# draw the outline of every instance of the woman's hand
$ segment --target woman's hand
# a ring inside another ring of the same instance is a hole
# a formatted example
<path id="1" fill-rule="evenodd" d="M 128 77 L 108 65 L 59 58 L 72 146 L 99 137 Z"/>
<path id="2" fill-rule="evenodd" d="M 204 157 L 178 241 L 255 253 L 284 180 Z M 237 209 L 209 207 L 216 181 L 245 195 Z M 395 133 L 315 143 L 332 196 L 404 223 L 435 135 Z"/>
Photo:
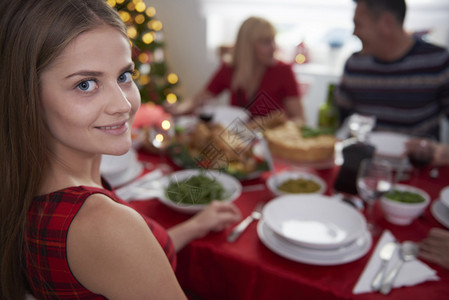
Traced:
<path id="1" fill-rule="evenodd" d="M 436 228 L 432 228 L 429 232 L 428 236 L 420 242 L 419 246 L 420 246 L 419 256 L 424 259 L 428 261 L 439 265 L 449 270 L 449 231 L 444 229 Z"/>
<path id="2" fill-rule="evenodd" d="M 225 203 L 217 201 L 213 201 L 212 203 L 208 205 L 205 209 L 196 214 L 192 219 L 192 221 L 197 223 L 198 230 L 197 232 L 198 234 L 197 239 L 204 236 L 211 231 L 220 231 L 228 227 L 241 219 L 241 215 L 239 210 L 234 204 L 230 203 Z"/>
<path id="3" fill-rule="evenodd" d="M 228 227 L 242 218 L 239 210 L 233 203 L 225 203 L 217 201 L 213 201 L 211 204 L 186 221 L 168 230 L 170 236 L 175 246 L 176 251 L 178 251 L 191 241 L 195 239 L 203 237 L 212 231 L 220 231 Z"/>

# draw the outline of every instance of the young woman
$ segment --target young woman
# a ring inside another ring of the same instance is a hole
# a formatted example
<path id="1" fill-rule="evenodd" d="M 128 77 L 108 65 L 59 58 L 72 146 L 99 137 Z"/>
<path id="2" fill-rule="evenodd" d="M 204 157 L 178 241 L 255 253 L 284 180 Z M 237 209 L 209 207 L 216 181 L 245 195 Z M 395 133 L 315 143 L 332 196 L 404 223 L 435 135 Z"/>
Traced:
<path id="1" fill-rule="evenodd" d="M 238 220 L 240 216 L 236 206 L 215 203 L 189 220 L 166 232 L 157 224 L 131 209 L 114 194 L 101 179 L 99 167 L 102 154 L 119 155 L 126 153 L 131 145 L 130 129 L 140 102 L 139 93 L 132 79 L 133 67 L 130 44 L 126 36 L 126 28 L 117 13 L 102 0 L 17 0 L 0 3 L 0 54 L 2 58 L 0 92 L 0 156 L 1 162 L 0 201 L 0 299 L 22 299 L 27 290 L 39 299 L 104 299 L 181 299 L 186 298 L 174 275 L 176 251 L 193 239 L 203 236 L 212 230 L 220 230 Z"/>
<path id="2" fill-rule="evenodd" d="M 291 66 L 276 59 L 274 55 L 276 50 L 275 37 L 275 30 L 272 24 L 265 19 L 258 17 L 250 17 L 243 22 L 238 33 L 233 52 L 231 63 L 224 62 L 212 77 L 206 87 L 191 99 L 187 100 L 170 109 L 175 113 L 187 113 L 197 106 L 225 91 L 231 91 L 231 105 L 243 107 L 254 115 L 266 115 L 274 111 L 283 110 L 288 117 L 295 119 L 304 119 L 302 106 L 299 96 L 298 86 Z"/>

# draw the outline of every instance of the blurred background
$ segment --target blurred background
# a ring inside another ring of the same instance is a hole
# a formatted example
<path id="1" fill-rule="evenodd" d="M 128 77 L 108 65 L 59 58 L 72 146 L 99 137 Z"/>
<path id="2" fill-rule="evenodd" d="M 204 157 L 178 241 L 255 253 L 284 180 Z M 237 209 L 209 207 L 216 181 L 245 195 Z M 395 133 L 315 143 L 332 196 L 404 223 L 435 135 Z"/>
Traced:
<path id="1" fill-rule="evenodd" d="M 225 49 L 233 44 L 238 29 L 243 20 L 252 15 L 264 17 L 272 22 L 276 26 L 279 57 L 285 61 L 295 63 L 295 71 L 304 93 L 303 99 L 308 123 L 315 124 L 319 105 L 325 101 L 328 83 L 338 82 L 345 60 L 351 53 L 360 49 L 361 45 L 357 38 L 352 36 L 353 24 L 352 19 L 355 3 L 351 0 L 175 0 L 144 0 L 156 9 L 156 18 L 162 22 L 165 45 L 166 59 L 171 71 L 175 72 L 179 77 L 178 93 L 182 98 L 191 96 L 202 88 L 220 63 L 220 48 Z M 425 39 L 441 46 L 449 47 L 449 0 L 407 0 L 408 9 L 405 25 L 407 31 L 421 36 Z M 226 101 L 226 94 L 220 101 Z"/>

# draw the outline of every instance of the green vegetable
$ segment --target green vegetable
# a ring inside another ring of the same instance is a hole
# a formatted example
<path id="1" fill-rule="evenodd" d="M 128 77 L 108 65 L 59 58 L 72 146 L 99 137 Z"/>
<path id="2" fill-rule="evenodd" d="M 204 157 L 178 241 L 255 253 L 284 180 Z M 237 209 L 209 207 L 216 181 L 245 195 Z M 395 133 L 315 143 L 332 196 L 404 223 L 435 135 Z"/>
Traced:
<path id="1" fill-rule="evenodd" d="M 330 128 L 314 128 L 306 126 L 302 126 L 300 129 L 302 134 L 302 137 L 305 138 L 315 137 L 321 135 L 331 135 L 333 134 L 333 130 Z"/>
<path id="2" fill-rule="evenodd" d="M 297 179 L 291 179 L 287 180 L 281 184 L 278 188 L 279 190 L 290 193 L 312 193 L 316 192 L 320 189 L 320 185 L 314 181 L 307 179 L 299 178 Z"/>
<path id="3" fill-rule="evenodd" d="M 225 197 L 225 190 L 219 182 L 202 174 L 190 177 L 188 179 L 181 181 L 174 181 L 170 182 L 166 190 L 166 196 L 172 201 L 178 204 L 207 204 L 214 200 L 223 200 Z"/>
<path id="4" fill-rule="evenodd" d="M 406 203 L 420 203 L 425 201 L 425 198 L 421 195 L 420 194 L 408 191 L 394 190 L 393 190 L 388 193 L 387 193 L 385 197 L 391 200 Z"/>

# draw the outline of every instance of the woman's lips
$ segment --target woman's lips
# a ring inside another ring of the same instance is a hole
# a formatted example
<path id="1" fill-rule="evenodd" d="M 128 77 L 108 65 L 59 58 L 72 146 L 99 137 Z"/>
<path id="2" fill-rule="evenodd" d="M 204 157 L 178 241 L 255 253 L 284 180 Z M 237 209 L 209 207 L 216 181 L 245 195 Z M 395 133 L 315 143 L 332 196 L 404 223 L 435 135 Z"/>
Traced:
<path id="1" fill-rule="evenodd" d="M 105 126 L 101 126 L 95 127 L 98 129 L 102 131 L 110 134 L 119 135 L 125 133 L 128 129 L 128 124 L 126 121 L 118 124 L 113 124 Z"/>

